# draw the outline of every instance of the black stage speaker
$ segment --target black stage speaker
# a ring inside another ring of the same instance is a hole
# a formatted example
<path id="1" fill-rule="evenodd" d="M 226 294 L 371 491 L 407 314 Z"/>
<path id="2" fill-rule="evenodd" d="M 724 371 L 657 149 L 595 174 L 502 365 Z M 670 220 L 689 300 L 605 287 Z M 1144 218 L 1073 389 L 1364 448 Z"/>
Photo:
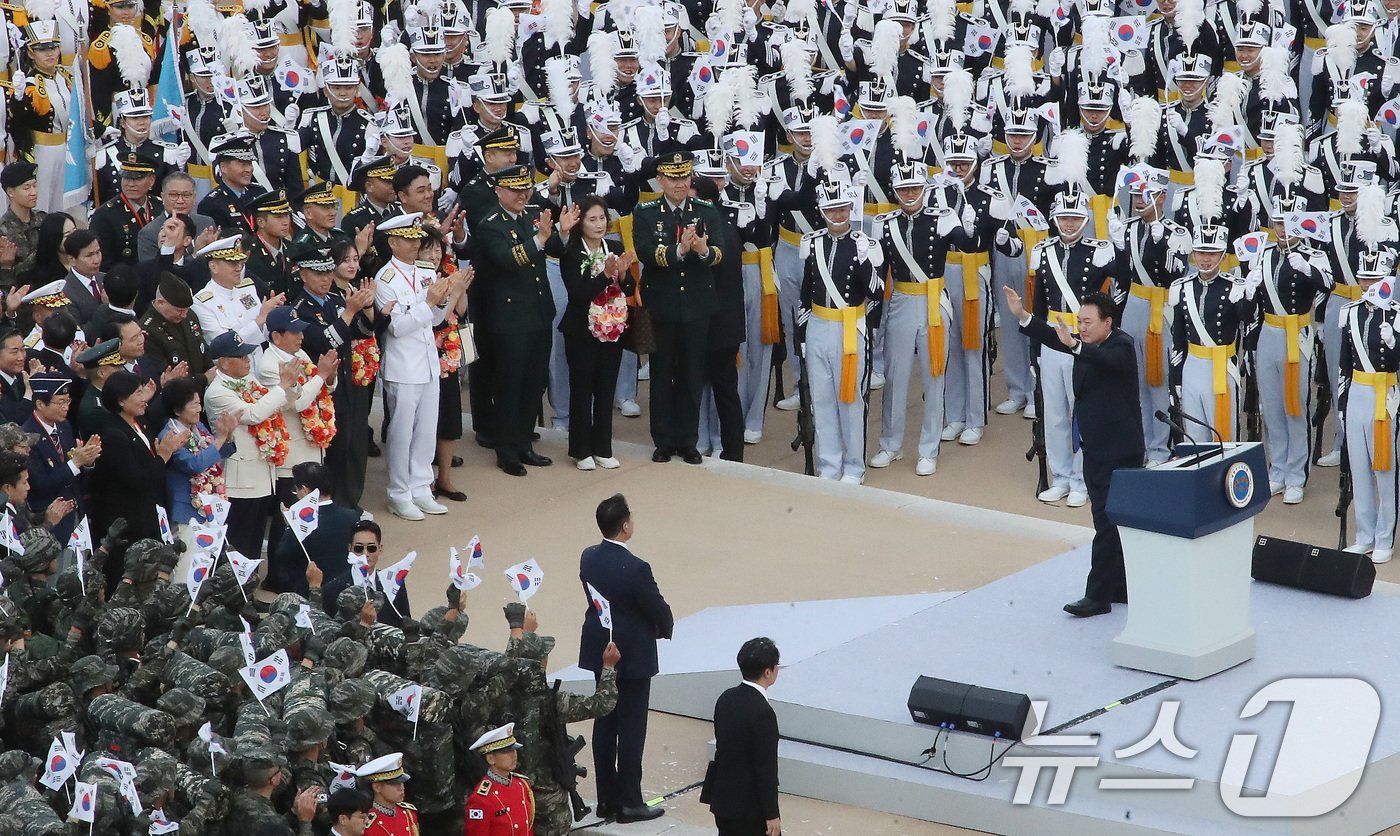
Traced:
<path id="1" fill-rule="evenodd" d="M 991 737 L 999 733 L 1000 739 L 1019 740 L 1026 729 L 1030 708 L 1030 700 L 1027 695 L 949 681 L 921 675 L 912 688 L 907 703 L 914 722 L 931 725 L 950 724 L 955 730 L 975 733 Z"/>
<path id="2" fill-rule="evenodd" d="M 1376 575 L 1375 567 L 1368 556 L 1260 535 L 1256 540 L 1252 558 L 1252 577 L 1256 580 L 1312 591 L 1359 599 L 1370 595 Z"/>

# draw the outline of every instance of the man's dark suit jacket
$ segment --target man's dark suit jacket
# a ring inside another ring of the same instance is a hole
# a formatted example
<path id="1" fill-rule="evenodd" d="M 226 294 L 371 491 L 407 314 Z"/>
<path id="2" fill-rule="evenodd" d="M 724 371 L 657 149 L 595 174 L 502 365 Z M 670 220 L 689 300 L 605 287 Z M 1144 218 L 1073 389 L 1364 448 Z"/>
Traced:
<path id="1" fill-rule="evenodd" d="M 29 397 L 28 389 L 22 378 L 16 377 L 12 383 L 0 378 L 0 423 L 7 422 L 22 425 L 29 420 L 33 413 L 33 404 Z"/>
<path id="2" fill-rule="evenodd" d="M 632 554 L 626 547 L 613 542 L 604 541 L 584 550 L 580 562 L 580 579 L 585 584 L 591 584 L 610 604 L 613 625 L 612 636 L 622 655 L 617 671 L 619 679 L 646 679 L 658 673 L 657 639 L 671 639 L 674 622 L 671 609 L 660 592 L 648 563 Z M 609 631 L 602 626 L 584 586 L 584 592 L 588 605 L 582 629 L 579 662 L 581 668 L 597 673 L 602 667 L 602 655 L 609 638 Z"/>
<path id="3" fill-rule="evenodd" d="M 32 512 L 43 513 L 54 500 L 61 499 L 79 500 L 80 481 L 68 465 L 68 453 L 77 445 L 72 429 L 67 421 L 60 422 L 56 429 L 57 441 L 44 430 L 37 418 L 32 417 L 22 427 L 23 431 L 39 435 L 29 454 L 30 489 L 28 503 Z M 74 512 L 54 527 L 55 538 L 64 546 L 80 514 Z"/>
<path id="4" fill-rule="evenodd" d="M 1074 356 L 1073 374 L 1074 410 L 1079 429 L 1082 451 L 1086 459 L 1103 462 L 1141 459 L 1146 456 L 1138 387 L 1138 375 L 1134 339 L 1116 326 L 1104 341 L 1096 345 L 1082 344 L 1080 352 Z M 1034 317 L 1020 329 L 1030 338 L 1049 348 L 1066 353 L 1073 352 L 1061 343 L 1055 330 L 1042 319 Z"/>
<path id="5" fill-rule="evenodd" d="M 779 732 L 776 716 L 764 695 L 751 685 L 742 683 L 725 691 L 717 700 L 714 711 L 715 755 L 702 791 L 702 800 L 709 804 L 713 815 L 720 818 L 746 820 L 756 823 L 779 818 L 777 756 Z"/>
<path id="6" fill-rule="evenodd" d="M 310 592 L 305 576 L 308 554 L 323 571 L 323 588 L 326 581 L 339 574 L 348 574 L 347 554 L 353 533 L 353 527 L 362 515 L 361 509 L 333 503 L 320 505 L 318 526 L 304 541 L 305 555 L 290 528 L 284 529 L 281 536 L 269 553 L 268 578 L 270 590 L 297 592 L 304 597 Z"/>

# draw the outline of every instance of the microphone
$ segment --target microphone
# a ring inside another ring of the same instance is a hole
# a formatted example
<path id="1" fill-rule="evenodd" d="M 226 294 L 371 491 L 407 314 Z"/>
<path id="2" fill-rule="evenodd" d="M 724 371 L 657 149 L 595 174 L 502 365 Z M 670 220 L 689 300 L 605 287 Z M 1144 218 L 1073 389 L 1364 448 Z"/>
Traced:
<path id="1" fill-rule="evenodd" d="M 1165 424 L 1170 428 L 1176 430 L 1183 439 L 1188 435 L 1183 425 L 1165 412 L 1161 410 L 1157 410 L 1153 415 L 1157 420 Z"/>
<path id="2" fill-rule="evenodd" d="M 1215 437 L 1218 442 L 1220 454 L 1223 456 L 1225 451 L 1223 438 L 1219 432 L 1210 424 L 1187 413 L 1178 406 L 1169 406 L 1169 413 L 1177 418 L 1179 421 L 1183 419 L 1208 429 Z"/>

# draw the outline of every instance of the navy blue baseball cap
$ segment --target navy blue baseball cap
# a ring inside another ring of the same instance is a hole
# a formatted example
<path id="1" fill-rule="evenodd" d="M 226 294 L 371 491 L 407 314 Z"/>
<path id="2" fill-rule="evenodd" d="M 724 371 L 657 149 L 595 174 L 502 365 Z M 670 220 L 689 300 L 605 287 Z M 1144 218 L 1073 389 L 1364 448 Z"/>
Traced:
<path id="1" fill-rule="evenodd" d="M 309 323 L 298 318 L 293 307 L 284 305 L 272 309 L 267 316 L 266 325 L 268 332 L 301 332 L 309 328 Z"/>
<path id="2" fill-rule="evenodd" d="M 245 357 L 257 350 L 257 345 L 246 343 L 235 331 L 227 331 L 211 340 L 208 352 L 212 359 L 219 359 L 229 357 Z"/>

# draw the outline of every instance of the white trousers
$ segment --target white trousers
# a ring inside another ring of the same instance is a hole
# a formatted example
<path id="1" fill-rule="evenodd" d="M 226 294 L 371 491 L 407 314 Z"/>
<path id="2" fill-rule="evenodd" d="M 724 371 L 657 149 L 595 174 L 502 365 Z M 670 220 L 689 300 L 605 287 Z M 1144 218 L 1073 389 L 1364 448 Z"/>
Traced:
<path id="1" fill-rule="evenodd" d="M 918 445 L 919 458 L 937 458 L 939 451 L 944 417 L 945 375 L 932 377 L 929 358 L 927 297 L 905 294 L 896 290 L 891 297 L 883 326 L 886 342 L 886 383 L 882 395 L 882 429 L 879 448 L 891 452 L 902 452 L 911 378 L 918 378 L 923 398 L 923 406 Z M 952 318 L 944 309 L 945 324 Z M 944 328 L 945 340 L 949 339 L 950 329 Z M 948 349 L 945 341 L 944 360 L 948 360 Z"/>
<path id="2" fill-rule="evenodd" d="M 1296 416 L 1287 415 L 1284 388 L 1288 372 L 1286 331 L 1280 327 L 1264 324 L 1260 333 L 1255 360 L 1260 409 L 1265 431 L 1265 446 L 1268 456 L 1269 480 L 1290 487 L 1303 487 L 1306 483 L 1311 450 L 1310 426 L 1311 408 L 1311 383 L 1313 372 L 1312 327 L 1301 328 L 1299 335 L 1299 363 L 1293 373 L 1296 377 L 1303 414 Z"/>
<path id="3" fill-rule="evenodd" d="M 438 380 L 429 383 L 415 384 L 384 382 L 385 405 L 391 411 L 386 442 L 389 475 L 388 498 L 395 502 L 409 502 L 416 497 L 430 497 L 433 478 L 432 461 L 436 452 L 436 437 L 440 392 Z"/>
<path id="4" fill-rule="evenodd" d="M 549 372 L 547 393 L 553 415 L 552 428 L 566 430 L 569 426 L 569 400 L 570 396 L 569 371 L 565 353 L 563 336 L 558 327 L 567 305 L 567 294 L 561 277 L 559 261 L 553 259 L 546 259 L 546 270 L 555 309 L 551 330 L 552 341 L 549 362 Z"/>
<path id="5" fill-rule="evenodd" d="M 1184 361 L 1182 376 L 1181 408 L 1189 415 L 1212 426 L 1216 425 L 1215 415 L 1216 397 L 1214 391 L 1213 365 L 1211 360 L 1188 354 Z M 1234 368 L 1234 360 L 1229 360 L 1230 370 L 1227 374 L 1226 380 L 1230 406 L 1229 425 L 1230 433 L 1224 437 L 1224 441 L 1240 440 L 1239 423 L 1238 380 Z M 1188 438 L 1192 443 L 1205 444 L 1216 442 L 1215 435 L 1207 428 L 1187 420 L 1184 427 Z"/>
<path id="6" fill-rule="evenodd" d="M 1400 472 L 1395 459 L 1395 440 L 1392 436 L 1390 466 L 1389 471 L 1375 471 L 1374 466 L 1374 421 L 1375 393 L 1373 388 L 1352 383 L 1349 387 L 1347 407 L 1343 420 L 1353 489 L 1353 507 L 1356 531 L 1354 542 L 1379 549 L 1393 549 L 1396 523 L 1397 476 Z M 1396 426 L 1396 410 L 1390 408 L 1392 429 Z"/>
<path id="7" fill-rule="evenodd" d="M 1026 260 L 1028 255 L 1008 256 L 1000 252 L 992 251 L 992 289 L 991 297 L 995 302 L 998 315 L 998 354 L 1006 380 L 1009 398 L 1021 404 L 1031 403 L 1033 396 L 1033 382 L 1031 378 L 1028 340 L 1019 330 L 1019 322 L 1006 311 L 1002 288 L 1011 287 L 1018 296 L 1024 296 L 1027 271 Z"/>
<path id="8" fill-rule="evenodd" d="M 843 323 L 819 319 L 814 316 L 806 325 L 807 365 L 815 430 L 814 454 L 816 474 L 822 478 L 836 480 L 844 476 L 863 478 L 865 471 L 865 435 L 867 378 L 866 374 L 868 339 L 858 338 L 856 398 L 853 403 L 842 403 L 839 399 L 843 358 Z"/>
<path id="9" fill-rule="evenodd" d="M 789 369 L 787 379 L 792 381 L 791 390 L 795 392 L 801 375 L 801 366 L 797 359 L 798 355 L 796 340 L 796 314 L 800 301 L 800 291 L 803 275 L 803 264 L 798 246 L 779 240 L 775 246 L 774 265 L 779 296 L 780 320 L 787 346 L 787 362 Z"/>
<path id="10" fill-rule="evenodd" d="M 1046 348 L 1041 348 L 1039 363 L 1044 410 L 1040 416 L 1045 443 L 1047 464 L 1051 485 L 1065 488 L 1072 492 L 1086 493 L 1087 489 L 1084 481 L 1082 453 L 1073 449 L 1073 420 L 1075 400 L 1073 390 L 1073 356 Z"/>

